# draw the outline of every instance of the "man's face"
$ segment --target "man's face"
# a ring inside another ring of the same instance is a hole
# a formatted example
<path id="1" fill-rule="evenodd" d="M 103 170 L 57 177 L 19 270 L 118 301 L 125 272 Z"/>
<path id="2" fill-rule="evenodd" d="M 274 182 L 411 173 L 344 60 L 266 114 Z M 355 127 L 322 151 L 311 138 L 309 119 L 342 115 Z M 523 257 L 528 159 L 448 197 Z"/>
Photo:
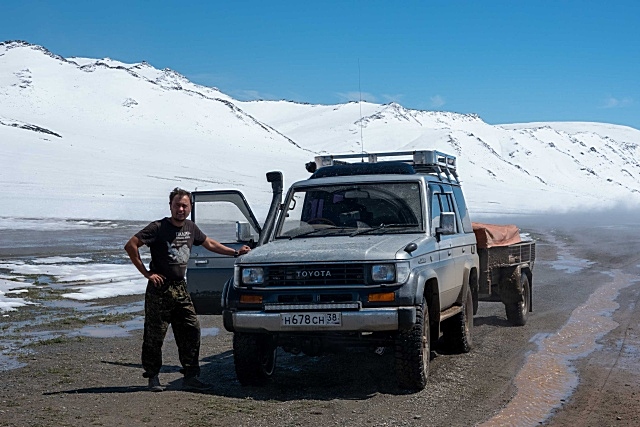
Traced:
<path id="1" fill-rule="evenodd" d="M 178 195 L 176 195 L 170 204 L 170 209 L 172 218 L 177 221 L 181 222 L 187 219 L 190 214 L 191 210 L 191 203 L 189 197 L 185 195 L 181 197 Z"/>

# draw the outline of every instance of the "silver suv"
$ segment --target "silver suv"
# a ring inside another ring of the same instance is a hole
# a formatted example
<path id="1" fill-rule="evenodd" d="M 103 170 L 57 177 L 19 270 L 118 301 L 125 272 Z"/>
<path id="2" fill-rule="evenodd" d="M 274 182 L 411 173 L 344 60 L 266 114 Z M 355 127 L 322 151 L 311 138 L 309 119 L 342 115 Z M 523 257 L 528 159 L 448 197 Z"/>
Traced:
<path id="1" fill-rule="evenodd" d="M 260 227 L 240 192 L 200 192 L 194 194 L 194 220 L 202 227 L 199 215 L 203 204 L 222 201 L 234 203 L 247 220 L 238 222 L 235 245 L 250 243 L 256 248 L 236 261 L 232 278 L 221 287 L 221 278 L 230 271 L 203 251 L 194 248 L 188 271 L 188 283 L 198 312 L 215 312 L 213 301 L 219 294 L 225 329 L 234 332 L 233 347 L 237 377 L 242 384 L 261 384 L 272 375 L 276 362 L 276 349 L 315 356 L 327 351 L 357 346 L 390 347 L 395 351 L 397 379 L 400 388 L 424 389 L 428 374 L 431 342 L 442 337 L 455 351 L 467 352 L 471 349 L 474 306 L 473 295 L 477 295 L 479 262 L 474 233 L 456 171 L 456 157 L 430 150 L 410 152 L 319 156 L 306 167 L 312 173 L 311 178 L 292 184 L 282 204 L 282 175 L 277 172 L 268 173 L 275 194 L 264 225 Z"/>

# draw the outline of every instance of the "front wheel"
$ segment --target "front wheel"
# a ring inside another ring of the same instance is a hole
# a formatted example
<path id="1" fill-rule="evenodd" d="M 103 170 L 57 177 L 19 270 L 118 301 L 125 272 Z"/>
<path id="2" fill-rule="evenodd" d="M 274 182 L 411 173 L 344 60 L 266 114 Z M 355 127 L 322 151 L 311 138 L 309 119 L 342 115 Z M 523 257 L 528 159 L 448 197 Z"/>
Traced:
<path id="1" fill-rule="evenodd" d="M 530 300 L 531 290 L 528 276 L 524 273 L 522 273 L 520 279 L 520 285 L 522 292 L 522 299 L 518 302 L 505 305 L 507 319 L 515 326 L 525 326 L 530 307 Z"/>
<path id="2" fill-rule="evenodd" d="M 396 337 L 395 350 L 398 386 L 403 389 L 416 390 L 421 390 L 425 388 L 428 376 L 430 357 L 430 327 L 429 322 L 428 307 L 425 299 L 423 298 L 422 304 L 416 308 L 416 322 L 409 330 L 403 331 L 399 331 Z"/>
<path id="3" fill-rule="evenodd" d="M 264 334 L 238 333 L 234 333 L 233 342 L 233 347 L 234 361 L 237 378 L 242 385 L 262 385 L 271 377 L 275 369 L 277 348 L 272 336 Z"/>

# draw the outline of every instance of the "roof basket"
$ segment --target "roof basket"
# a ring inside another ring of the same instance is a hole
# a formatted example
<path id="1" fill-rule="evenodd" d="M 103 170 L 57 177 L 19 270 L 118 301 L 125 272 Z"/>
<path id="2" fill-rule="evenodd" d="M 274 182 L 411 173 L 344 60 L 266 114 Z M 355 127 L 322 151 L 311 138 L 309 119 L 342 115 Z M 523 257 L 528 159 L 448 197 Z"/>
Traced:
<path id="1" fill-rule="evenodd" d="M 434 150 L 418 150 L 414 151 L 375 153 L 349 154 L 321 155 L 315 157 L 315 169 L 341 164 L 358 163 L 376 163 L 383 160 L 391 160 L 404 162 L 410 164 L 417 173 L 423 173 L 436 174 L 441 180 L 443 174 L 450 182 L 453 178 L 457 183 L 459 180 L 456 170 L 456 157 Z M 351 162 L 344 160 L 351 159 Z"/>

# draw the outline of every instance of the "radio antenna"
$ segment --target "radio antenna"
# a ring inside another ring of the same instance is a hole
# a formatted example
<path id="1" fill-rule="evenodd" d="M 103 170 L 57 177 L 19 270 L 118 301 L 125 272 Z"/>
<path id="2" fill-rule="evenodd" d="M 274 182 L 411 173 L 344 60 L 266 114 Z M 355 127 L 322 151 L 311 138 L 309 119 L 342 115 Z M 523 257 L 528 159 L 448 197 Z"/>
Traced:
<path id="1" fill-rule="evenodd" d="M 360 120 L 360 127 L 361 157 L 361 161 L 364 162 L 364 152 L 363 129 L 362 102 L 361 79 L 360 64 L 359 57 L 358 60 L 358 70 L 359 92 L 359 98 Z"/>

